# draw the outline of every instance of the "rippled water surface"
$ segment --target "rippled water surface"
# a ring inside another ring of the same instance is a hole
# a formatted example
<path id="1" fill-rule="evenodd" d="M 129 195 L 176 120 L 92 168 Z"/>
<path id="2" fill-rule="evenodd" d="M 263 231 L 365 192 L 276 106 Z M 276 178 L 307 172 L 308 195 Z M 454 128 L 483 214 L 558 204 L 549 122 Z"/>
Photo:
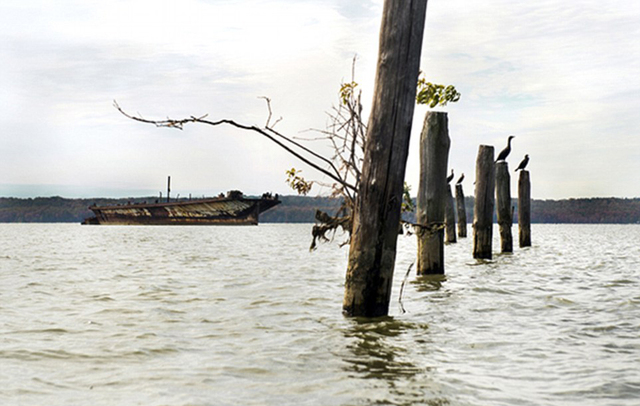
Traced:
<path id="1" fill-rule="evenodd" d="M 0 224 L 0 405 L 256 405 L 639 405 L 640 397 L 640 226 L 533 225 L 533 247 L 482 262 L 471 259 L 471 238 L 446 247 L 446 277 L 417 279 L 413 272 L 407 277 L 400 305 L 399 290 L 415 254 L 415 237 L 400 237 L 390 317 L 371 321 L 348 319 L 340 315 L 347 250 L 333 243 L 308 253 L 310 226 L 264 224 L 257 227 L 118 227 L 51 224 Z"/>

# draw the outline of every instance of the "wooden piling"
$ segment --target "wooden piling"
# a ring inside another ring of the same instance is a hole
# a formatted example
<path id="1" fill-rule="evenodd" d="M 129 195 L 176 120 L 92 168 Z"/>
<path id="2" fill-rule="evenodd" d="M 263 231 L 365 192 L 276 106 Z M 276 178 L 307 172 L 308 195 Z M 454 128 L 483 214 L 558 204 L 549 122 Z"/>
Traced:
<path id="1" fill-rule="evenodd" d="M 445 239 L 446 243 L 457 243 L 456 235 L 455 212 L 455 207 L 451 187 L 450 185 L 447 185 L 446 191 L 445 214 Z"/>
<path id="2" fill-rule="evenodd" d="M 353 215 L 353 222 L 343 301 L 343 313 L 348 316 L 367 317 L 386 316 L 388 312 L 391 294 L 405 173 L 415 101 L 426 14 L 427 0 L 401 1 L 385 0 L 380 31 L 378 60 L 372 106 L 368 122 L 361 178 L 356 205 Z"/>
<path id="3" fill-rule="evenodd" d="M 444 274 L 444 228 L 447 182 L 447 170 L 450 141 L 448 133 L 448 120 L 447 113 L 430 111 L 426 113 L 420 140 L 420 181 L 417 199 L 416 216 L 418 226 L 416 230 L 418 247 L 417 268 L 417 275 L 434 274 Z"/>
<path id="4" fill-rule="evenodd" d="M 168 176 L 167 185 L 167 202 L 170 202 L 170 193 L 171 189 L 170 188 L 171 178 L 172 177 Z"/>
<path id="5" fill-rule="evenodd" d="M 456 206 L 457 210 L 458 226 L 458 238 L 467 238 L 467 223 L 465 199 L 463 188 L 462 184 L 456 184 L 455 188 L 456 190 Z"/>
<path id="6" fill-rule="evenodd" d="M 518 214 L 519 236 L 519 247 L 526 247 L 531 246 L 531 199 L 530 188 L 531 190 L 529 171 L 523 170 L 519 174 L 518 193 Z"/>
<path id="7" fill-rule="evenodd" d="M 480 145 L 476 163 L 476 180 L 474 210 L 473 231 L 474 235 L 473 248 L 473 257 L 479 259 L 492 259 L 492 236 L 495 187 L 495 179 L 494 146 Z"/>
<path id="8" fill-rule="evenodd" d="M 507 161 L 500 161 L 495 164 L 496 169 L 496 200 L 497 206 L 496 211 L 501 243 L 501 252 L 506 253 L 513 252 L 512 226 L 513 222 L 512 213 L 509 169 Z"/>

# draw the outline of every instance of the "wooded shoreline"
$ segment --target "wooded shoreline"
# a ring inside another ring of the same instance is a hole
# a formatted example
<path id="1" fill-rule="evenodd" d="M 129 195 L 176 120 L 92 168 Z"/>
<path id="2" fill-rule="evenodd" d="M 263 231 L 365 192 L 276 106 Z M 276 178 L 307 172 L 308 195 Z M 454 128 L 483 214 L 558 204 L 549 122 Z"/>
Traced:
<path id="1" fill-rule="evenodd" d="M 578 199 L 548 200 L 531 200 L 531 223 L 608 224 L 629 224 L 640 223 L 640 198 L 582 198 Z M 95 203 L 108 205 L 132 202 L 153 201 L 156 197 L 110 199 L 105 198 L 73 199 L 58 197 L 14 198 L 2 197 L 0 201 L 0 223 L 46 223 L 61 222 L 78 223 L 92 214 L 87 207 Z M 262 214 L 260 218 L 260 223 L 313 223 L 316 209 L 332 213 L 341 205 L 338 200 L 325 197 L 281 196 L 282 204 Z M 465 203 L 468 219 L 473 219 L 473 197 L 465 197 Z M 517 199 L 511 200 L 517 217 Z M 406 219 L 413 221 L 413 215 Z"/>

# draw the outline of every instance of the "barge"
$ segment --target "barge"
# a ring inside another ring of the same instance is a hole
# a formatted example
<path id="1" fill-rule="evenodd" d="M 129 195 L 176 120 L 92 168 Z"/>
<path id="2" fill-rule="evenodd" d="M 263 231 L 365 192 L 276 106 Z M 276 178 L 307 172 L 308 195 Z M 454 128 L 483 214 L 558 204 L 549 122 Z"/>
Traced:
<path id="1" fill-rule="evenodd" d="M 273 196 L 269 193 L 265 193 L 259 198 L 253 198 L 245 197 L 241 191 L 229 191 L 226 196 L 222 194 L 218 197 L 189 200 L 180 200 L 174 201 L 105 206 L 92 205 L 88 208 L 96 215 L 83 220 L 82 224 L 101 225 L 257 225 L 259 221 L 259 214 L 281 203 L 277 194 Z"/>

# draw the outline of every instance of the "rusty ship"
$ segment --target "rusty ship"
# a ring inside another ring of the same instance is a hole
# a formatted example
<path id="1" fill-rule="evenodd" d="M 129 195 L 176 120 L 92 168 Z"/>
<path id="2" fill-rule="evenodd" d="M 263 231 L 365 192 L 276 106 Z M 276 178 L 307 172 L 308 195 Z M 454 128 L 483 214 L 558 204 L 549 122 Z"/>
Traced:
<path id="1" fill-rule="evenodd" d="M 181 200 L 161 202 L 103 206 L 95 205 L 88 207 L 96 216 L 85 219 L 81 224 L 108 225 L 258 225 L 260 212 L 261 213 L 279 204 L 278 195 L 264 194 L 259 198 L 253 198 L 245 197 L 241 191 L 229 191 L 226 195 L 222 194 L 218 197 L 189 200 Z"/>

